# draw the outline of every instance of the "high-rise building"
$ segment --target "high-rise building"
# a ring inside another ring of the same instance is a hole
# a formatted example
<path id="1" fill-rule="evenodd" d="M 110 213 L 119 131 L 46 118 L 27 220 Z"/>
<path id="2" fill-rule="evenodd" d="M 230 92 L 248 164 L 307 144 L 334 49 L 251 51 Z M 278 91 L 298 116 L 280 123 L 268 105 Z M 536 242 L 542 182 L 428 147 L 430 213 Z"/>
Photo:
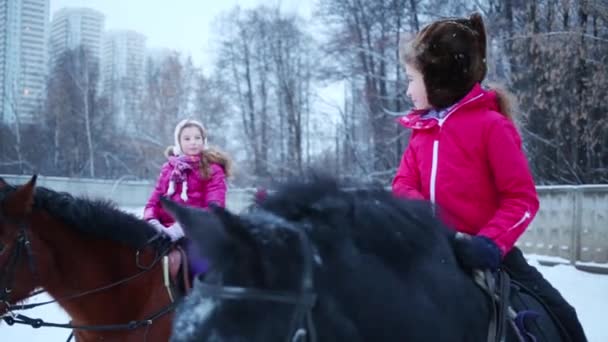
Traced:
<path id="1" fill-rule="evenodd" d="M 35 121 L 45 92 L 48 73 L 47 64 L 48 54 L 47 41 L 48 43 L 49 0 L 0 0 L 0 122 L 13 123 L 17 118 L 19 123 L 31 123 Z"/>
<path id="2" fill-rule="evenodd" d="M 105 16 L 99 11 L 89 8 L 74 7 L 76 8 L 63 8 L 54 13 L 50 33 L 50 41 L 51 67 L 54 66 L 60 56 L 65 52 L 76 48 L 80 46 L 84 47 L 95 63 L 100 63 L 102 39 L 105 25 Z"/>
<path id="3" fill-rule="evenodd" d="M 133 122 L 139 118 L 140 102 L 143 94 L 146 50 L 146 37 L 140 33 L 128 30 L 106 32 L 103 40 L 102 57 L 102 72 L 103 92 L 113 103 L 116 115 L 115 123 L 118 128 L 128 130 L 134 127 Z"/>
<path id="4" fill-rule="evenodd" d="M 127 30 L 123 31 L 110 31 L 106 33 L 103 40 L 102 57 L 102 73 L 104 89 L 111 87 L 114 81 L 125 79 L 136 83 L 143 82 L 146 53 L 146 37 L 142 34 L 134 31 Z"/>

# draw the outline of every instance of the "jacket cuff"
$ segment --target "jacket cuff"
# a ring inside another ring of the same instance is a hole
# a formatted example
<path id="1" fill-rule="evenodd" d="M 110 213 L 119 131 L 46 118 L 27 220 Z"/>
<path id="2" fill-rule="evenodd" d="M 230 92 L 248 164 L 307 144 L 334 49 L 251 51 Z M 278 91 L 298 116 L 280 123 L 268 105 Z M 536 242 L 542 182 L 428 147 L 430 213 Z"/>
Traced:
<path id="1" fill-rule="evenodd" d="M 143 216 L 143 220 L 149 221 L 147 220 L 149 220 L 157 218 L 155 217 L 153 208 L 146 208 L 144 211 Z"/>

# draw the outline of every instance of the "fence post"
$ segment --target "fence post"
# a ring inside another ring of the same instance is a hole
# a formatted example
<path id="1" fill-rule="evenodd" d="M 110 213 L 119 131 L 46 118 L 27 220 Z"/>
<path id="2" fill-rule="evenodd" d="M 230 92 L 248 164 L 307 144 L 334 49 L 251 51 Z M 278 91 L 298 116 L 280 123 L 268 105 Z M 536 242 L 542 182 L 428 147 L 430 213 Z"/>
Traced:
<path id="1" fill-rule="evenodd" d="M 570 261 L 572 265 L 575 265 L 580 258 L 581 252 L 581 240 L 582 218 L 583 189 L 579 186 L 573 186 L 573 213 L 571 235 L 571 248 Z"/>

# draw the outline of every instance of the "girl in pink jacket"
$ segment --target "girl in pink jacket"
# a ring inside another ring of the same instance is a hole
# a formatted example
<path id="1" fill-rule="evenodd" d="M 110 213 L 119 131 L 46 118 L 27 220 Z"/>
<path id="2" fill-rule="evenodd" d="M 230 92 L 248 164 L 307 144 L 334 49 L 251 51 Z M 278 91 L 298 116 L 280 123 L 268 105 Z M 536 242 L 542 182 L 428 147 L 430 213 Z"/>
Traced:
<path id="1" fill-rule="evenodd" d="M 480 84 L 486 76 L 486 37 L 484 24 L 480 14 L 473 14 L 470 18 L 448 19 L 436 21 L 422 29 L 412 40 L 401 43 L 400 58 L 405 68 L 409 83 L 407 93 L 415 107 L 409 114 L 399 119 L 399 123 L 413 132 L 392 185 L 394 194 L 398 196 L 432 201 L 440 218 L 449 226 L 464 234 L 455 234 L 454 246 L 460 262 L 467 268 L 496 269 L 502 264 L 512 277 L 537 292 L 559 318 L 573 341 L 586 341 L 585 336 L 575 311 L 535 268 L 528 265 L 520 250 L 514 244 L 528 226 L 538 210 L 539 204 L 534 182 L 522 146 L 522 141 L 513 121 L 509 95 L 504 91 L 484 89 Z"/>
<path id="2" fill-rule="evenodd" d="M 166 153 L 168 160 L 162 167 L 158 180 L 144 210 L 143 218 L 159 229 L 163 230 L 175 239 L 183 236 L 183 231 L 170 215 L 165 211 L 160 202 L 160 197 L 165 196 L 175 201 L 186 205 L 205 209 L 212 204 L 223 207 L 225 206 L 227 186 L 226 177 L 230 175 L 231 164 L 227 156 L 217 150 L 207 147 L 207 136 L 203 125 L 198 120 L 186 119 L 178 123 L 174 132 L 175 144 L 167 149 Z M 194 262 L 191 267 L 196 274 L 206 271 L 206 265 Z"/>

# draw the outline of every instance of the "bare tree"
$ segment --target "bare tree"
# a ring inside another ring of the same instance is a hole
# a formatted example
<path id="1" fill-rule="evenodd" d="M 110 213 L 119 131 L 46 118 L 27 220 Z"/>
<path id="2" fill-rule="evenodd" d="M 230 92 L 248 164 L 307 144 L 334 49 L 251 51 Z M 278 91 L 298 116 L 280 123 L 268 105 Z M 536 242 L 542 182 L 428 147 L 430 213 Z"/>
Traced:
<path id="1" fill-rule="evenodd" d="M 186 67 L 179 52 L 171 52 L 170 54 L 159 59 L 148 58 L 146 65 L 144 92 L 144 98 L 142 102 L 142 116 L 136 121 L 137 133 L 162 145 L 172 141 L 173 128 L 179 119 L 188 115 L 189 100 L 192 95 L 191 75 L 185 76 L 192 71 Z M 187 67 L 192 68 L 191 64 Z"/>
<path id="2" fill-rule="evenodd" d="M 303 132 L 307 107 L 310 101 L 310 87 L 312 63 L 309 52 L 312 41 L 298 26 L 297 21 L 293 18 L 281 18 L 277 12 L 274 18 L 270 18 L 272 34 L 269 45 L 273 63 L 272 68 L 276 84 L 276 93 L 281 109 L 277 115 L 285 118 L 285 122 L 286 142 L 286 158 L 285 162 L 292 174 L 301 175 L 303 171 Z"/>
<path id="3" fill-rule="evenodd" d="M 89 165 L 89 176 L 95 179 L 95 166 L 94 145 L 92 134 L 91 101 L 91 97 L 94 99 L 96 95 L 94 91 L 96 88 L 97 77 L 90 74 L 98 72 L 96 63 L 91 63 L 90 58 L 85 49 L 81 47 L 76 51 L 75 58 L 72 59 L 73 66 L 67 69 L 73 83 L 79 91 L 79 96 L 82 100 L 82 114 L 84 118 L 84 123 L 87 141 Z"/>
<path id="4" fill-rule="evenodd" d="M 90 177 L 97 177 L 96 159 L 98 156 L 97 145 L 101 145 L 101 138 L 106 132 L 99 127 L 95 127 L 96 123 L 108 121 L 100 118 L 104 113 L 105 107 L 98 97 L 98 77 L 99 73 L 97 62 L 91 58 L 85 48 L 79 47 L 65 52 L 54 66 L 49 79 L 45 120 L 53 133 L 53 164 L 56 173 L 72 176 L 77 176 L 86 173 Z"/>
<path id="5" fill-rule="evenodd" d="M 505 49 L 495 49 L 494 54 L 500 53 L 505 57 L 492 57 L 495 61 L 501 59 L 508 62 L 508 67 L 497 74 L 517 94 L 522 110 L 522 128 L 532 167 L 538 182 L 553 184 L 571 184 L 607 182 L 608 140 L 600 131 L 608 129 L 608 120 L 604 114 L 608 109 L 605 103 L 597 100 L 608 96 L 607 58 L 608 48 L 608 25 L 601 15 L 601 3 L 582 0 L 557 1 L 553 0 L 535 0 L 524 3 L 513 1 L 490 3 L 488 24 L 492 33 L 490 44 L 496 46 L 504 45 Z"/>
<path id="6" fill-rule="evenodd" d="M 336 60 L 333 76 L 337 75 L 343 79 L 350 79 L 349 83 L 353 85 L 352 92 L 353 103 L 361 107 L 356 111 L 362 111 L 366 117 L 355 124 L 369 125 L 369 134 L 359 134 L 357 138 L 371 146 L 368 155 L 362 158 L 371 160 L 373 165 L 370 170 L 360 168 L 349 171 L 358 173 L 365 177 L 380 175 L 379 178 L 386 180 L 396 167 L 403 149 L 403 139 L 396 139 L 400 134 L 390 114 L 404 110 L 405 100 L 403 96 L 404 89 L 397 51 L 399 38 L 402 33 L 415 31 L 420 24 L 419 12 L 420 8 L 420 1 L 388 0 L 370 2 L 358 0 L 322 0 L 320 4 L 319 11 L 321 20 L 330 30 L 326 44 L 326 52 Z M 345 135 L 350 139 L 358 135 L 352 129 L 356 127 L 351 122 L 343 126 L 351 131 Z"/>

